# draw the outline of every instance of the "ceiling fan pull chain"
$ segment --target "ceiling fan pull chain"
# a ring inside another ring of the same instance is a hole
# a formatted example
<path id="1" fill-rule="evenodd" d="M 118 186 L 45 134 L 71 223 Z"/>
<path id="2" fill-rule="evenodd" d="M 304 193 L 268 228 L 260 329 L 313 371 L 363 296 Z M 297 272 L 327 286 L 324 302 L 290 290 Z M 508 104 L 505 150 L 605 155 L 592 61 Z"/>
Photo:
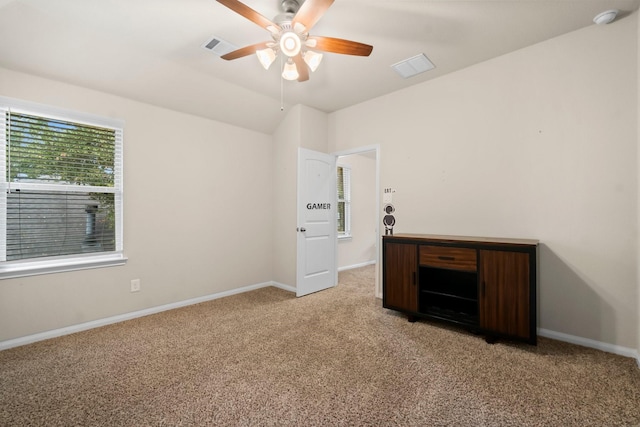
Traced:
<path id="1" fill-rule="evenodd" d="M 283 111 L 284 111 L 284 79 L 281 75 L 280 77 L 280 83 L 281 89 L 280 87 L 281 103 L 280 110 Z M 283 61 L 282 55 L 280 55 L 280 59 L 281 65 L 280 69 L 282 69 L 282 65 Z"/>

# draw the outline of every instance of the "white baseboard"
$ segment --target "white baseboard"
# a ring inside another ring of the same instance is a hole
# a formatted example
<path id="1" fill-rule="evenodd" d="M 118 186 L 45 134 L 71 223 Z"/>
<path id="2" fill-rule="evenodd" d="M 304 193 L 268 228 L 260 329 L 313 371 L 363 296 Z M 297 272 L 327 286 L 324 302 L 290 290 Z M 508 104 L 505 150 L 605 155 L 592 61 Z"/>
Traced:
<path id="1" fill-rule="evenodd" d="M 581 337 L 539 328 L 538 331 L 538 335 L 544 337 L 592 348 L 619 355 L 636 359 L 639 369 L 640 367 L 640 353 L 638 350 L 621 346 L 615 345 Z"/>
<path id="2" fill-rule="evenodd" d="M 374 260 L 370 261 L 369 261 L 352 265 L 348 266 L 340 267 L 338 268 L 338 272 L 363 267 L 374 264 L 376 264 L 376 261 Z"/>
<path id="3" fill-rule="evenodd" d="M 271 282 L 271 286 L 278 287 L 276 288 L 282 289 L 286 291 L 293 292 L 295 295 L 296 291 L 296 288 L 292 286 L 283 284 L 278 282 Z"/>
<path id="4" fill-rule="evenodd" d="M 266 287 L 273 286 L 289 291 L 295 292 L 295 288 L 274 282 L 266 282 L 247 286 L 231 290 L 190 299 L 123 314 L 70 326 L 40 333 L 30 335 L 0 342 L 0 351 L 3 350 L 57 337 L 87 330 L 116 323 L 191 305 L 213 300 Z"/>
<path id="5" fill-rule="evenodd" d="M 0 342 L 0 351 L 40 341 L 87 330 L 170 310 L 217 299 L 271 286 L 295 293 L 296 289 L 291 286 L 272 281 L 248 286 L 159 306 L 83 323 L 40 333 L 30 335 Z M 640 369 L 640 350 L 620 346 L 540 328 L 537 332 L 539 336 L 545 337 L 600 350 L 618 355 L 635 358 Z M 362 267 L 376 263 L 373 261 L 353 266 L 345 267 L 342 270 Z"/>

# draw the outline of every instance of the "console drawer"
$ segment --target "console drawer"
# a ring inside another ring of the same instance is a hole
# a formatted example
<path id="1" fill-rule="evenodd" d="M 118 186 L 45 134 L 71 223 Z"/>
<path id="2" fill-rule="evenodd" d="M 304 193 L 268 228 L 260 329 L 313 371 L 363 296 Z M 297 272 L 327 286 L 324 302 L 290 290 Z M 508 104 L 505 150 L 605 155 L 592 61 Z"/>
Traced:
<path id="1" fill-rule="evenodd" d="M 419 260 L 420 266 L 425 266 L 452 269 L 466 271 L 477 271 L 477 252 L 475 249 L 454 247 L 449 247 L 421 245 L 419 249 Z"/>

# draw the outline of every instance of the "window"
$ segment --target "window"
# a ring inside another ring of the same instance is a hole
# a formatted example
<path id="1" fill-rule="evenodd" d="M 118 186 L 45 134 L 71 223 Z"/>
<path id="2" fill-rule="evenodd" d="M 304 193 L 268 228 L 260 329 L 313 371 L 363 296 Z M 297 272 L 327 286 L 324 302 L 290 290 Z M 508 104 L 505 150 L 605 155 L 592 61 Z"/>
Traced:
<path id="1" fill-rule="evenodd" d="M 0 278 L 4 278 L 121 264 L 125 261 L 122 250 L 122 155 L 123 129 L 120 121 L 96 117 L 0 97 Z"/>
<path id="2" fill-rule="evenodd" d="M 337 166 L 337 201 L 338 205 L 337 214 L 337 224 L 338 238 L 343 237 L 343 238 L 351 236 L 351 185 L 350 181 L 351 169 L 346 166 Z"/>

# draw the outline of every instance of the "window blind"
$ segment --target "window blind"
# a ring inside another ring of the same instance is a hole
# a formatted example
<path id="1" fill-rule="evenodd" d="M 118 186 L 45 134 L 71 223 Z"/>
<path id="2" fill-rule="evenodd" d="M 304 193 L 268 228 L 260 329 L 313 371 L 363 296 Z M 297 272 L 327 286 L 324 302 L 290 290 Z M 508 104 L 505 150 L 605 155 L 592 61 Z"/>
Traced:
<path id="1" fill-rule="evenodd" d="M 340 235 L 349 235 L 351 230 L 351 185 L 350 181 L 351 169 L 345 166 L 337 166 L 337 177 L 336 181 L 337 185 L 337 201 L 338 205 L 337 210 L 337 230 Z"/>
<path id="2" fill-rule="evenodd" d="M 3 190 L 0 199 L 0 262 L 101 252 L 122 251 L 121 221 L 122 197 L 122 129 L 95 125 L 61 118 L 5 109 L 2 113 L 2 152 L 0 156 Z"/>

